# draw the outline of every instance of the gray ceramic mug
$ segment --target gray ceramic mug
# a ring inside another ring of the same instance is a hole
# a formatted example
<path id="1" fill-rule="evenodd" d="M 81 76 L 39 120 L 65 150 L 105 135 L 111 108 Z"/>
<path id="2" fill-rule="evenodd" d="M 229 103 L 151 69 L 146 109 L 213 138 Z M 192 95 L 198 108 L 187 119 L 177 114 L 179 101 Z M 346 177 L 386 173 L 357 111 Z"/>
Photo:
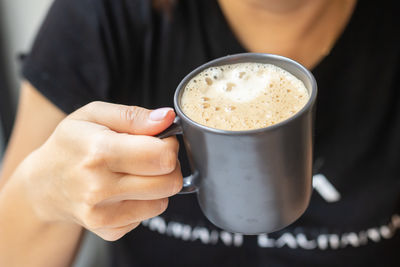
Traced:
<path id="1" fill-rule="evenodd" d="M 251 53 L 242 53 L 219 58 L 209 62 L 199 67 L 186 76 L 177 87 L 174 97 L 174 105 L 177 116 L 176 122 L 158 137 L 162 138 L 175 134 L 182 134 L 192 170 L 192 175 L 184 178 L 184 187 L 181 193 L 196 193 L 200 207 L 207 218 L 218 227 L 231 232 L 246 234 L 256 234 L 273 232 L 289 225 L 301 216 L 308 206 L 312 190 L 313 121 L 317 91 L 317 84 L 312 74 L 304 67 L 295 61 L 278 55 Z M 286 70 L 302 81 L 308 90 L 310 97 L 305 106 L 293 116 L 279 123 L 265 128 L 242 131 L 229 131 L 211 128 L 194 122 L 182 112 L 180 103 L 182 94 L 188 82 L 202 71 L 210 67 L 245 62 L 251 62 L 272 64 Z"/>

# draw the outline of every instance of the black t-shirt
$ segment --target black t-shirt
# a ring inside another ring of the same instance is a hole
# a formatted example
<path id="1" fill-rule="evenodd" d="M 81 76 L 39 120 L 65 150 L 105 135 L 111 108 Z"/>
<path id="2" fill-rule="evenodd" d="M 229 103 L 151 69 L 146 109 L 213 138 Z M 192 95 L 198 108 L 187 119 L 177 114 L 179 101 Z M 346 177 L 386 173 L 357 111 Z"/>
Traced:
<path id="1" fill-rule="evenodd" d="M 268 235 L 250 236 L 229 233 L 217 228 L 207 221 L 199 209 L 195 195 L 179 195 L 171 198 L 168 210 L 160 216 L 150 219 L 118 241 L 109 244 L 112 255 L 111 266 L 399 266 L 400 260 L 397 252 L 400 247 L 400 119 L 400 39 L 398 30 L 400 21 L 393 1 L 369 1 L 361 0 L 357 5 L 349 24 L 331 52 L 313 71 L 319 86 L 315 136 L 314 191 L 309 207 L 300 219 L 285 229 Z M 67 114 L 93 100 L 99 100 L 153 108 L 172 105 L 173 93 L 180 80 L 193 69 L 205 62 L 218 57 L 245 51 L 232 32 L 215 0 L 179 0 L 169 12 L 155 11 L 148 0 L 56 0 L 51 9 L 24 64 L 23 74 L 35 87 Z M 180 154 L 185 175 L 189 172 L 186 157 Z"/>

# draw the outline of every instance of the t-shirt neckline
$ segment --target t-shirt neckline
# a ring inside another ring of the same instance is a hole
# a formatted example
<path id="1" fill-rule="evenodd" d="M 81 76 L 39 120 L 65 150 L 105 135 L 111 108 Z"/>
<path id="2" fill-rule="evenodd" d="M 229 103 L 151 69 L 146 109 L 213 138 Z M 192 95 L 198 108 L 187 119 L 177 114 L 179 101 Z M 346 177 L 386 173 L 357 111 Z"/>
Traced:
<path id="1" fill-rule="evenodd" d="M 230 52 L 229 54 L 234 53 L 244 53 L 249 52 L 241 43 L 235 35 L 228 22 L 217 0 L 211 0 L 216 7 L 207 10 L 217 10 L 215 15 L 217 22 L 210 20 L 206 17 L 206 21 L 211 24 L 209 29 L 214 29 L 209 33 L 211 34 L 215 33 L 218 38 L 217 40 L 224 40 L 224 44 L 231 44 L 227 47 L 222 47 L 217 44 L 220 42 L 214 42 L 214 47 L 210 50 L 216 51 L 216 55 L 212 55 L 213 58 L 227 55 L 226 54 L 226 50 Z M 335 42 L 331 50 L 328 55 L 327 55 L 311 69 L 312 72 L 316 71 L 326 64 L 326 62 L 330 60 L 330 58 L 335 57 L 343 43 L 345 43 L 348 35 L 352 30 L 357 19 L 360 7 L 360 1 L 356 1 L 353 13 L 350 18 L 342 32 Z"/>

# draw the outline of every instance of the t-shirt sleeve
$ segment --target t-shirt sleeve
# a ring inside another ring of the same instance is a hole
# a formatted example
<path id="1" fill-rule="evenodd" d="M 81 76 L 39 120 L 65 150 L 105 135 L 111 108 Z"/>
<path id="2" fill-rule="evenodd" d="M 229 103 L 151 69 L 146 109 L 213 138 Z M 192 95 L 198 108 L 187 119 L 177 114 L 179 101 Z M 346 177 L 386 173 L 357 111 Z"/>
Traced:
<path id="1" fill-rule="evenodd" d="M 41 27 L 30 52 L 24 61 L 22 69 L 22 77 L 27 80 L 47 98 L 67 114 L 92 101 L 98 100 L 105 101 L 112 85 L 116 79 L 115 75 L 118 71 L 112 42 L 110 40 L 110 25 L 105 25 L 106 20 L 101 0 L 55 0 L 48 13 Z"/>

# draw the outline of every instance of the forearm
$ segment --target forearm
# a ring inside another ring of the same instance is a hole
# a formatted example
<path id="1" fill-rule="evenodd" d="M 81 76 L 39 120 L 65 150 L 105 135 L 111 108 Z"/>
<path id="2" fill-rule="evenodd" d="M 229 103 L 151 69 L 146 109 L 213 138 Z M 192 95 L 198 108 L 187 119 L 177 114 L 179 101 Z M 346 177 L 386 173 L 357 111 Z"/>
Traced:
<path id="1" fill-rule="evenodd" d="M 82 230 L 82 228 L 76 224 L 59 222 L 45 222 L 39 219 L 34 211 L 32 206 L 27 199 L 24 189 L 23 180 L 20 176 L 24 174 L 18 169 L 0 191 L 0 266 L 4 266 L 13 267 L 28 266 L 32 267 L 37 266 L 43 267 L 48 266 L 70 266 L 78 246 Z"/>

